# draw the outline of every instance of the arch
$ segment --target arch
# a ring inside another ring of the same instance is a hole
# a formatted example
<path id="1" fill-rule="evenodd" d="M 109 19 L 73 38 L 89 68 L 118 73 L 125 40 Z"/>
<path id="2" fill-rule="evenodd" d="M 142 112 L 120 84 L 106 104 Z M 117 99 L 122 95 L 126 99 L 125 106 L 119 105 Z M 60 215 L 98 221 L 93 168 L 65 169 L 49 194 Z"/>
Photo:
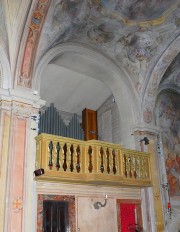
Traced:
<path id="1" fill-rule="evenodd" d="M 180 94 L 180 90 L 178 86 L 170 84 L 163 84 L 165 85 L 161 85 L 159 89 L 158 88 L 157 96 L 166 90 L 169 91 L 167 90 L 175 92 L 179 94 Z"/>
<path id="2" fill-rule="evenodd" d="M 6 46 L 4 41 L 0 38 L 0 61 L 1 77 L 1 85 L 0 87 L 4 89 L 12 88 L 11 87 L 11 82 L 12 84 L 11 78 L 11 74 L 9 61 L 8 56 L 6 50 Z"/>
<path id="3" fill-rule="evenodd" d="M 120 114 L 121 126 L 121 132 L 122 136 L 121 141 L 125 145 L 133 144 L 132 145 L 134 149 L 134 141 L 131 135 L 131 129 L 134 124 L 138 121 L 139 111 L 138 102 L 135 90 L 130 78 L 127 74 L 123 68 L 120 68 L 111 60 L 98 51 L 88 47 L 81 44 L 69 43 L 57 46 L 48 51 L 45 55 L 41 60 L 36 69 L 33 81 L 33 89 L 38 92 L 40 92 L 40 86 L 41 76 L 44 69 L 49 62 L 55 57 L 68 52 L 84 55 L 88 58 L 98 63 L 99 67 L 103 67 L 107 72 L 111 74 L 108 78 L 104 78 L 98 79 L 108 86 L 112 92 L 117 102 Z M 120 112 L 123 111 L 123 114 Z"/>
<path id="4" fill-rule="evenodd" d="M 155 108 L 155 104 L 158 92 L 159 85 L 164 74 L 169 66 L 178 54 L 180 51 L 180 34 L 168 47 L 161 56 L 160 58 L 154 67 L 151 73 L 151 74 L 148 75 L 146 85 L 144 89 L 141 106 L 142 111 L 140 115 L 144 118 L 142 120 L 146 123 L 154 123 L 154 119 L 153 114 Z"/>

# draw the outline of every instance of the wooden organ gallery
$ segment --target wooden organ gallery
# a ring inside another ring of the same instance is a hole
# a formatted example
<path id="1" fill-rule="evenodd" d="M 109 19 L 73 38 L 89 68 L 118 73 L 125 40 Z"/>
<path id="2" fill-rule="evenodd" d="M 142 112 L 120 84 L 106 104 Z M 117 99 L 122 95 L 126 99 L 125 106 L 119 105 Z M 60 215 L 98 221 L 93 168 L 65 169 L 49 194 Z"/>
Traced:
<path id="1" fill-rule="evenodd" d="M 39 134 L 36 138 L 36 166 L 35 179 L 37 183 L 37 198 L 38 202 L 37 219 L 37 232 L 45 231 L 49 232 L 60 231 L 64 232 L 73 231 L 79 231 L 88 232 L 92 231 L 109 232 L 143 231 L 142 203 L 141 191 L 156 184 L 155 173 L 153 173 L 151 168 L 153 163 L 150 153 L 148 153 L 125 149 L 120 145 L 98 140 L 97 121 L 96 111 L 88 109 L 84 109 L 82 113 L 82 123 L 78 120 L 78 116 L 75 113 L 67 126 L 52 103 L 45 111 L 41 112 L 39 127 Z M 113 218 L 110 223 L 108 220 L 109 216 Z"/>

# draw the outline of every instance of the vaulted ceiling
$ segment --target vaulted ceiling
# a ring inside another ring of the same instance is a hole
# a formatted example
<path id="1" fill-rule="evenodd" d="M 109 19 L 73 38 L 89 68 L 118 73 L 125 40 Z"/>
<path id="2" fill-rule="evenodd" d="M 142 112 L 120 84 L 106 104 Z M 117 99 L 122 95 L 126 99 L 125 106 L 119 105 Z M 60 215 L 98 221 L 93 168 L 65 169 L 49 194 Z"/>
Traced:
<path id="1" fill-rule="evenodd" d="M 124 71 L 125 75 L 129 80 L 139 98 L 143 97 L 152 71 L 157 63 L 164 53 L 170 46 L 180 36 L 180 5 L 179 0 L 83 0 L 69 0 L 65 1 L 61 0 L 40 0 L 36 2 L 19 0 L 13 1 L 2 1 L 1 23 L 0 27 L 2 40 L 10 61 L 11 72 L 14 73 L 15 79 L 12 83 L 21 85 L 28 88 L 34 88 L 32 79 L 40 62 L 48 53 L 51 50 L 59 45 L 68 44 L 76 44 L 97 51 L 119 68 Z M 41 75 L 40 93 L 42 98 L 49 102 L 54 101 L 65 110 L 77 110 L 78 112 L 84 107 L 89 107 L 93 108 L 92 103 L 94 101 L 94 109 L 97 109 L 112 93 L 103 80 L 108 79 L 111 74 L 106 65 L 100 67 L 98 59 L 89 59 L 76 51 L 64 51 L 59 55 L 57 54 L 49 60 Z M 179 86 L 179 74 L 180 66 L 173 63 L 179 63 L 179 55 L 168 69 L 161 83 L 166 79 L 174 79 L 169 81 L 169 85 Z M 68 96 L 72 96 L 69 100 L 69 108 L 64 106 Z M 79 96 L 84 99 L 84 105 L 79 105 Z M 51 96 L 46 95 L 49 88 L 51 91 Z M 29 56 L 32 61 L 27 61 Z M 29 64 L 31 68 L 26 68 Z M 173 73 L 176 73 L 175 78 Z"/>

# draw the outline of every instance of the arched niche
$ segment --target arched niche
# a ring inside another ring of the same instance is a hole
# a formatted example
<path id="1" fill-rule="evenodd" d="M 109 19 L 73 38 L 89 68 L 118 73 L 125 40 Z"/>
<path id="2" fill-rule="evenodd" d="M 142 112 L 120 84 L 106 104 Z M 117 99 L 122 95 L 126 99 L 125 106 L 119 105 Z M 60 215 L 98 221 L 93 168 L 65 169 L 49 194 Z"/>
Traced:
<path id="1" fill-rule="evenodd" d="M 64 56 L 73 56 L 76 60 L 82 61 L 82 69 L 74 71 L 84 74 L 85 71 L 90 78 L 94 78 L 99 81 L 103 83 L 106 87 L 110 89 L 115 99 L 118 106 L 120 117 L 120 130 L 121 137 L 119 142 L 125 146 L 131 148 L 135 147 L 134 143 L 134 139 L 131 135 L 131 129 L 133 125 L 137 123 L 139 115 L 139 110 L 137 98 L 136 94 L 130 79 L 123 69 L 121 69 L 114 64 L 110 59 L 106 57 L 101 53 L 89 48 L 86 46 L 69 43 L 65 44 L 59 45 L 49 50 L 41 60 L 36 69 L 33 82 L 33 89 L 39 93 L 41 92 L 40 86 L 43 79 L 43 72 L 47 65 L 55 60 L 59 57 Z M 66 68 L 76 69 L 76 67 L 69 67 L 67 62 L 65 64 Z M 92 72 L 94 67 L 98 72 Z M 86 63 L 86 70 L 83 67 Z M 46 92 L 50 95 L 51 93 Z M 90 64 L 90 66 L 87 65 Z"/>
<path id="2" fill-rule="evenodd" d="M 180 60 L 180 52 L 167 69 L 162 78 L 158 89 L 155 108 L 155 121 L 156 125 L 159 129 L 160 134 L 162 139 L 162 150 L 161 152 L 165 161 L 165 167 L 167 178 L 170 188 L 170 194 L 173 198 L 173 196 L 180 196 L 179 186 L 180 160 L 180 120 L 179 116 L 180 110 L 180 85 L 179 81 L 180 73 L 180 66 L 179 68 Z"/>
<path id="3" fill-rule="evenodd" d="M 167 63 L 171 60 L 168 66 L 163 70 L 161 78 L 158 83 L 158 88 L 153 100 L 155 101 L 154 110 L 154 122 L 158 130 L 158 142 L 157 149 L 158 153 L 157 158 L 159 165 L 159 169 L 160 179 L 163 184 L 169 183 L 168 184 L 169 189 L 168 192 L 163 192 L 162 197 L 164 200 L 164 211 L 166 210 L 167 204 L 170 200 L 171 204 L 172 210 L 171 220 L 168 214 L 164 214 L 167 221 L 167 225 L 168 231 L 174 231 L 178 228 L 179 224 L 177 220 L 178 215 L 178 210 L 180 206 L 179 201 L 180 193 L 179 189 L 180 167 L 180 120 L 179 116 L 180 108 L 180 85 L 179 81 L 180 73 L 180 54 L 178 49 L 177 51 L 169 50 L 170 54 L 167 58 Z M 177 46 L 177 43 L 173 44 Z M 171 58 L 174 57 L 174 59 Z"/>

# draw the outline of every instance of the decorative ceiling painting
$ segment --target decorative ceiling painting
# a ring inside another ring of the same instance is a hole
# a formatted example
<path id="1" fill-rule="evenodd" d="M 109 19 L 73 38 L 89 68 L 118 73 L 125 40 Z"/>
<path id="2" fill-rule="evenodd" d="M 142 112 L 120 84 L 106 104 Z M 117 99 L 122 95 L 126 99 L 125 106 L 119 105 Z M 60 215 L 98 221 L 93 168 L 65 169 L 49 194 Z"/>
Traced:
<path id="1" fill-rule="evenodd" d="M 59 0 L 54 0 L 51 4 L 41 35 L 38 51 L 39 56 L 36 60 L 36 65 L 39 59 L 53 46 L 67 42 L 75 42 L 84 44 L 87 46 L 97 48 L 113 60 L 115 64 L 126 69 L 127 73 L 132 80 L 138 93 L 142 93 L 142 87 L 148 75 L 148 70 L 152 68 L 154 64 L 164 50 L 174 39 L 180 31 L 180 14 L 178 1 L 174 0 L 154 0 L 150 1 L 146 0 L 143 1 L 137 0 L 120 1 L 116 0 L 83 0 L 69 0 L 65 1 Z"/>
<path id="2" fill-rule="evenodd" d="M 26 43 L 23 54 L 21 57 L 21 66 L 18 73 L 17 84 L 29 88 L 33 88 L 32 79 L 42 58 L 51 53 L 50 50 L 59 45 L 73 44 L 78 47 L 84 47 L 90 51 L 95 51 L 113 63 L 114 67 L 119 68 L 118 71 L 119 78 L 127 79 L 128 84 L 132 91 L 139 99 L 139 104 L 143 105 L 142 114 L 142 120 L 146 123 L 154 123 L 153 119 L 155 102 L 160 81 L 168 67 L 179 52 L 180 38 L 180 2 L 177 0 L 153 0 L 149 1 L 145 0 L 123 0 L 66 0 L 38 0 L 33 6 L 26 38 L 23 39 Z M 81 73 L 81 59 L 76 57 L 77 63 L 79 63 L 78 70 L 73 70 L 71 65 L 68 66 L 69 70 Z M 56 66 L 63 67 L 64 59 L 63 61 L 64 54 L 57 57 L 58 63 Z M 176 73 L 168 75 L 174 75 L 173 81 L 177 83 L 179 77 Z M 104 79 L 109 77 L 107 71 Z"/>
<path id="3" fill-rule="evenodd" d="M 141 22 L 142 21 L 150 21 L 162 17 L 165 12 L 170 11 L 173 6 L 176 2 L 176 0 L 170 0 L 172 1 L 166 0 L 150 0 L 152 1 L 146 0 L 143 1 L 141 0 L 92 0 L 91 3 L 97 7 L 102 15 L 113 16 L 118 19 L 122 18 L 125 23 L 127 23 L 133 20 L 132 24 Z"/>

